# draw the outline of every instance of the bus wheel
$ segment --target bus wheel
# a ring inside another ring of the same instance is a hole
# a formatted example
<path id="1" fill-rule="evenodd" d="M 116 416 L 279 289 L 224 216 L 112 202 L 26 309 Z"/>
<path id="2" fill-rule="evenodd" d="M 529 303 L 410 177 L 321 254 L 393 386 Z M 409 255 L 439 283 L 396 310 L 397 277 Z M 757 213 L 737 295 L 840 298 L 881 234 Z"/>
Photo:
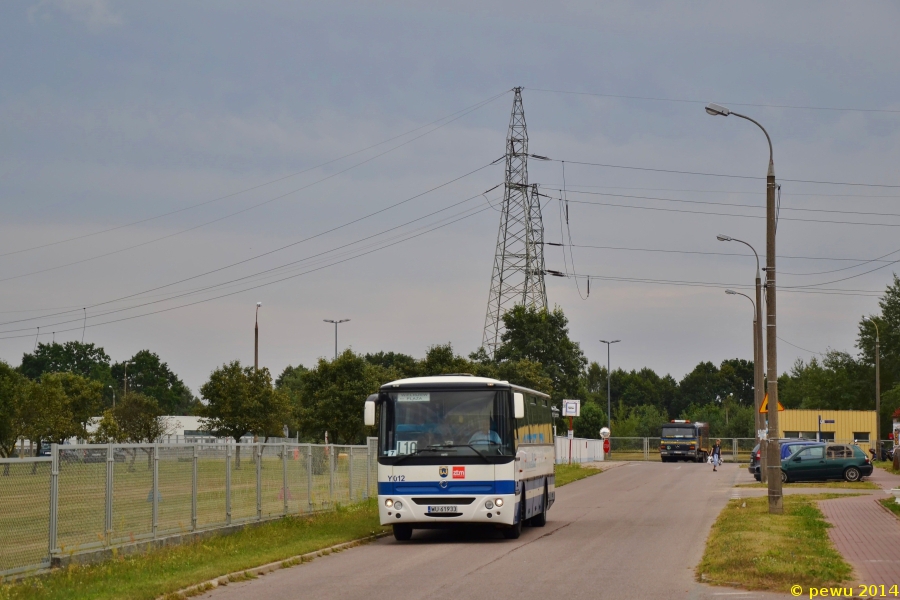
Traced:
<path id="1" fill-rule="evenodd" d="M 406 541 L 410 540 L 413 532 L 412 526 L 407 524 L 396 524 L 392 525 L 394 538 L 398 541 Z"/>
<path id="2" fill-rule="evenodd" d="M 519 505 L 519 517 L 517 523 L 503 530 L 503 534 L 506 539 L 518 539 L 521 534 L 523 526 L 525 510 L 525 494 L 523 489 L 522 499 Z"/>
<path id="3" fill-rule="evenodd" d="M 538 514 L 532 517 L 530 521 L 530 524 L 535 527 L 545 527 L 547 520 L 547 515 L 549 496 L 545 485 L 542 498 L 542 511 Z"/>

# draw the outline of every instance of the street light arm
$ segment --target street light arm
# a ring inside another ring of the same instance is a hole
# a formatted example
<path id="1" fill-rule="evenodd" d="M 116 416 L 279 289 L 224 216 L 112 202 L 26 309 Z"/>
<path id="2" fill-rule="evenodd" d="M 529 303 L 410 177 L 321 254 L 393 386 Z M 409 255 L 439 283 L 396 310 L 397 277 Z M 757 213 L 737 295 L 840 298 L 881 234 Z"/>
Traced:
<path id="1" fill-rule="evenodd" d="M 770 159 L 768 173 L 769 176 L 774 176 L 773 148 L 771 138 L 766 130 L 759 122 L 748 116 L 731 111 L 730 114 L 744 119 L 750 121 L 758 126 L 766 136 L 770 152 Z"/>
<path id="2" fill-rule="evenodd" d="M 744 297 L 748 299 L 751 303 L 753 307 L 754 313 L 754 322 L 756 319 L 756 303 L 752 298 L 745 294 L 731 290 L 726 290 L 726 293 L 730 295 L 739 295 Z"/>

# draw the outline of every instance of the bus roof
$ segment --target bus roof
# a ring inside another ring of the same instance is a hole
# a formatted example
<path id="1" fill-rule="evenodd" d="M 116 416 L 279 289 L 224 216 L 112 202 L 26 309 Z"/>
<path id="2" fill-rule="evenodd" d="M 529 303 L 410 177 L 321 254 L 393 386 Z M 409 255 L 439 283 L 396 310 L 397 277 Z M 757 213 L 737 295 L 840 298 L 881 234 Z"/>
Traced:
<path id="1" fill-rule="evenodd" d="M 388 391 L 393 388 L 406 387 L 442 387 L 480 388 L 496 386 L 505 389 L 511 389 L 525 393 L 533 394 L 545 398 L 551 398 L 547 394 L 508 382 L 490 378 L 465 375 L 442 375 L 438 376 L 417 377 L 402 379 L 387 383 L 381 386 L 381 391 Z"/>

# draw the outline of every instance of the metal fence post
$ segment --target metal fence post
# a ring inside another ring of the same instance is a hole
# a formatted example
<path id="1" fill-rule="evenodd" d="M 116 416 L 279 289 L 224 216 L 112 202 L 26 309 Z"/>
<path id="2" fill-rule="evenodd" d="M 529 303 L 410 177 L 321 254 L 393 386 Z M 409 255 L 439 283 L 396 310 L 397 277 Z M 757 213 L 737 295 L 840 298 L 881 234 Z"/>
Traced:
<path id="1" fill-rule="evenodd" d="M 349 463 L 348 467 L 349 471 L 349 494 L 351 504 L 354 500 L 353 472 L 353 446 L 348 446 L 348 457 Z"/>
<path id="2" fill-rule="evenodd" d="M 153 443 L 153 462 L 152 485 L 152 533 L 154 538 L 157 538 L 159 499 L 159 475 L 158 471 L 159 455 L 158 443 Z"/>
<path id="3" fill-rule="evenodd" d="M 644 459 L 645 461 L 649 460 L 649 439 L 645 437 L 644 439 L 643 437 L 643 451 Z"/>
<path id="4" fill-rule="evenodd" d="M 334 445 L 329 445 L 331 446 L 326 446 L 326 450 L 331 450 L 328 452 L 329 460 L 329 470 L 330 474 L 329 485 L 329 500 L 330 506 L 333 505 L 335 467 Z"/>
<path id="5" fill-rule="evenodd" d="M 732 442 L 733 450 L 733 462 L 737 462 L 738 460 L 738 442 L 737 438 L 733 438 Z"/>
<path id="6" fill-rule="evenodd" d="M 58 515 L 58 489 L 59 467 L 59 448 L 57 443 L 51 444 L 51 477 L 50 481 L 49 546 L 49 556 L 51 560 L 57 549 Z"/>
<path id="7" fill-rule="evenodd" d="M 197 527 L 198 513 L 198 449 L 197 445 L 193 445 L 192 468 L 192 487 L 191 510 L 191 523 L 192 531 L 196 531 Z"/>
<path id="8" fill-rule="evenodd" d="M 307 487 L 308 507 L 311 512 L 313 504 L 312 501 L 312 445 L 308 443 L 307 448 Z"/>
<path id="9" fill-rule="evenodd" d="M 371 460 L 371 447 L 367 439 L 366 450 L 366 488 L 363 497 L 364 499 L 368 499 L 370 492 L 370 488 L 371 484 L 370 482 Z"/>
<path id="10" fill-rule="evenodd" d="M 261 484 L 262 452 L 262 444 L 258 441 L 255 446 L 256 460 L 256 499 L 257 519 L 261 521 L 262 519 L 262 501 Z"/>
<path id="11" fill-rule="evenodd" d="M 108 547 L 111 542 L 113 523 L 113 488 L 114 466 L 114 457 L 113 444 L 107 444 L 106 465 L 106 481 L 105 504 L 105 543 Z"/>
<path id="12" fill-rule="evenodd" d="M 289 511 L 289 500 L 288 477 L 288 443 L 282 443 L 282 459 L 283 481 L 284 516 L 286 516 Z"/>
<path id="13" fill-rule="evenodd" d="M 225 507 L 226 511 L 226 525 L 231 525 L 231 445 L 230 443 L 226 443 L 225 485 L 226 505 Z"/>

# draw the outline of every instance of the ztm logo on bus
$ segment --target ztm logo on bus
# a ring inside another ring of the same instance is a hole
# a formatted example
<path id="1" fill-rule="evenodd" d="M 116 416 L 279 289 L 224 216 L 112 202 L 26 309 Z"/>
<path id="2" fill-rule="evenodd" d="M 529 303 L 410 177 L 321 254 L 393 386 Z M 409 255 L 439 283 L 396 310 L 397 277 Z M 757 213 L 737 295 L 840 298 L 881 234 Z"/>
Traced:
<path id="1" fill-rule="evenodd" d="M 452 472 L 452 479 L 465 479 L 465 466 L 454 466 Z"/>

